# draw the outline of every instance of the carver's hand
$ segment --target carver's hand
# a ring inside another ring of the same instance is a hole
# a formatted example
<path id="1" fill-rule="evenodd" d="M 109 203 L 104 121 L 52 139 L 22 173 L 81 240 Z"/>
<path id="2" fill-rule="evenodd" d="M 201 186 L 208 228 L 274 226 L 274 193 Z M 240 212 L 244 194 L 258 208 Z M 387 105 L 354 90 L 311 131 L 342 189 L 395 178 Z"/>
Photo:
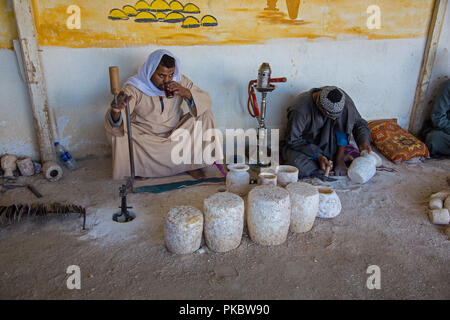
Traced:
<path id="1" fill-rule="evenodd" d="M 168 89 L 174 93 L 175 94 L 187 99 L 192 100 L 192 95 L 189 89 L 188 89 L 184 87 L 179 83 L 175 81 L 172 81 L 167 84 Z"/>
<path id="2" fill-rule="evenodd" d="M 345 164 L 345 162 L 338 162 L 335 167 L 334 172 L 335 176 L 345 176 L 347 173 L 347 168 Z"/>
<path id="3" fill-rule="evenodd" d="M 317 159 L 319 164 L 319 168 L 325 172 L 328 165 L 329 166 L 331 167 L 332 170 L 333 166 L 333 165 L 332 161 L 328 160 L 325 156 L 321 155 L 319 155 Z"/>
<path id="4" fill-rule="evenodd" d="M 120 112 L 126 108 L 126 98 L 128 98 L 128 101 L 131 101 L 133 97 L 132 96 L 128 96 L 122 91 L 120 91 L 117 97 L 117 107 L 116 107 L 114 99 L 112 100 L 111 105 L 111 116 L 114 122 L 118 121 L 120 117 Z"/>
<path id="5" fill-rule="evenodd" d="M 121 112 L 121 110 L 124 110 L 126 106 L 126 99 L 127 97 L 129 102 L 133 98 L 132 96 L 128 96 L 123 92 L 125 91 L 120 91 L 117 97 L 117 106 L 115 106 L 115 103 L 114 98 L 111 103 L 112 114 L 117 113 L 117 114 Z"/>
<path id="6" fill-rule="evenodd" d="M 362 143 L 359 145 L 359 149 L 361 153 L 363 150 L 367 150 L 367 151 L 369 154 L 372 150 L 370 144 L 366 141 Z"/>

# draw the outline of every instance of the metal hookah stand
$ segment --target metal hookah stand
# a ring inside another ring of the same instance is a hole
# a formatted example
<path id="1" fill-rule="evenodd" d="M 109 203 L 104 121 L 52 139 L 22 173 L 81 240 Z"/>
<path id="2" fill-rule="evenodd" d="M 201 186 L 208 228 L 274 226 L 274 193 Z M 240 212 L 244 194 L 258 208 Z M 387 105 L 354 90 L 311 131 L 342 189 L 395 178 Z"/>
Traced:
<path id="1" fill-rule="evenodd" d="M 252 117 L 255 117 L 258 123 L 257 132 L 256 161 L 255 168 L 271 167 L 270 159 L 268 155 L 268 133 L 265 122 L 267 105 L 267 94 L 273 91 L 276 87 L 272 82 L 285 82 L 288 80 L 284 77 L 280 78 L 270 78 L 271 74 L 271 69 L 269 63 L 262 63 L 258 71 L 258 79 L 249 81 L 249 88 L 248 111 Z M 256 90 L 261 93 L 261 105 L 260 110 L 258 109 L 256 96 L 254 91 Z M 249 109 L 251 104 L 253 112 Z"/>

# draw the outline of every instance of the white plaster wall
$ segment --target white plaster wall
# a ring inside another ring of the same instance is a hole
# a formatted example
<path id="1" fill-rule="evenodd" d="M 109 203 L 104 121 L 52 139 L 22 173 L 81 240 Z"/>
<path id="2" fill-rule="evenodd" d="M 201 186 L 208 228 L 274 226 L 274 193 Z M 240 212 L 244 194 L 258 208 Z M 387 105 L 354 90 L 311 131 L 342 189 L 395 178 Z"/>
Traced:
<path id="1" fill-rule="evenodd" d="M 0 49 L 0 140 L 0 156 L 10 152 L 20 157 L 30 156 L 35 160 L 39 160 L 39 152 L 33 118 L 31 112 L 27 88 L 21 78 L 15 54 L 13 50 Z"/>
<path id="2" fill-rule="evenodd" d="M 277 85 L 277 89 L 269 95 L 268 102 L 267 123 L 269 127 L 283 128 L 285 121 L 285 111 L 291 100 L 299 93 L 314 87 L 326 85 L 336 85 L 344 89 L 353 99 L 362 116 L 367 119 L 398 118 L 400 126 L 407 128 L 426 38 L 393 40 L 344 40 L 334 41 L 326 39 L 315 41 L 296 39 L 274 40 L 264 45 L 168 47 L 181 60 L 183 72 L 199 86 L 211 94 L 217 128 L 243 128 L 256 127 L 256 121 L 247 114 L 247 81 L 256 78 L 259 65 L 263 62 L 270 62 L 273 77 L 285 76 L 289 79 L 287 83 Z M 106 49 L 99 48 L 79 49 L 44 47 L 42 54 L 50 106 L 54 109 L 58 129 L 56 135 L 62 143 L 68 147 L 76 157 L 108 154 L 111 148 L 106 140 L 103 125 L 103 117 L 112 97 L 109 91 L 108 66 L 119 65 L 121 83 L 134 74 L 150 52 L 158 47 L 150 47 Z"/>
<path id="3" fill-rule="evenodd" d="M 211 94 L 217 127 L 221 129 L 256 127 L 256 121 L 247 114 L 247 81 L 256 78 L 259 65 L 263 62 L 270 62 L 273 77 L 287 76 L 288 83 L 277 84 L 277 89 L 268 96 L 267 123 L 269 127 L 283 129 L 285 122 L 285 111 L 290 102 L 298 93 L 317 86 L 336 85 L 344 89 L 353 99 L 362 116 L 367 119 L 398 118 L 401 126 L 407 128 L 426 38 L 392 40 L 334 40 L 325 39 L 313 41 L 298 39 L 273 40 L 264 45 L 167 47 L 181 59 L 182 71 L 200 87 Z M 121 83 L 134 74 L 150 52 L 159 47 L 150 47 L 104 49 L 100 48 L 82 49 L 43 47 L 41 55 L 47 85 L 49 104 L 56 121 L 55 138 L 68 148 L 76 158 L 106 155 L 110 152 L 103 125 L 103 117 L 112 97 L 109 90 L 108 66 L 119 65 Z M 0 93 L 2 97 L 0 105 L 2 111 L 0 119 L 0 154 L 9 153 L 38 158 L 38 148 L 30 109 L 27 89 L 20 77 L 14 52 L 10 50 L 0 50 Z M 439 48 L 436 63 L 443 74 L 448 74 L 448 27 L 444 26 L 441 40 L 444 44 Z M 436 70 L 433 76 L 436 80 L 439 76 Z"/>

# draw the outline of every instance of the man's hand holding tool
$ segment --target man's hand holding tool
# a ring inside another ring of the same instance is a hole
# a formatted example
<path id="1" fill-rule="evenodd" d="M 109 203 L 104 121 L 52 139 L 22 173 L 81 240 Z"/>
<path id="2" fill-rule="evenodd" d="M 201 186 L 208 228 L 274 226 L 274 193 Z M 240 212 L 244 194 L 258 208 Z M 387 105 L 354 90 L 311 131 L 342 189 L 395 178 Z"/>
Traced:
<path id="1" fill-rule="evenodd" d="M 128 101 L 131 101 L 133 97 L 132 96 L 128 96 L 122 91 L 121 90 L 117 97 L 117 105 L 115 99 L 112 100 L 111 105 L 111 116 L 116 123 L 119 119 L 120 112 L 126 108 L 126 99 L 128 99 Z"/>

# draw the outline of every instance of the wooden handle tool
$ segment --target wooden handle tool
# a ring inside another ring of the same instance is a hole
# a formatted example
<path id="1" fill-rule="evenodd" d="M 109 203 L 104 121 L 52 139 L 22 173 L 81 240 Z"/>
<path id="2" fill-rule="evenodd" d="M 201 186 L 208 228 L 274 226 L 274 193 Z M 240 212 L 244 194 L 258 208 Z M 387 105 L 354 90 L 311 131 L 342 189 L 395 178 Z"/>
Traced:
<path id="1" fill-rule="evenodd" d="M 116 96 L 118 95 L 120 91 L 119 76 L 119 71 L 117 66 L 110 66 L 109 69 L 110 85 L 111 93 Z"/>
<path id="2" fill-rule="evenodd" d="M 331 169 L 331 165 L 328 165 L 326 168 L 326 170 L 324 176 L 327 177 L 328 177 Z"/>

